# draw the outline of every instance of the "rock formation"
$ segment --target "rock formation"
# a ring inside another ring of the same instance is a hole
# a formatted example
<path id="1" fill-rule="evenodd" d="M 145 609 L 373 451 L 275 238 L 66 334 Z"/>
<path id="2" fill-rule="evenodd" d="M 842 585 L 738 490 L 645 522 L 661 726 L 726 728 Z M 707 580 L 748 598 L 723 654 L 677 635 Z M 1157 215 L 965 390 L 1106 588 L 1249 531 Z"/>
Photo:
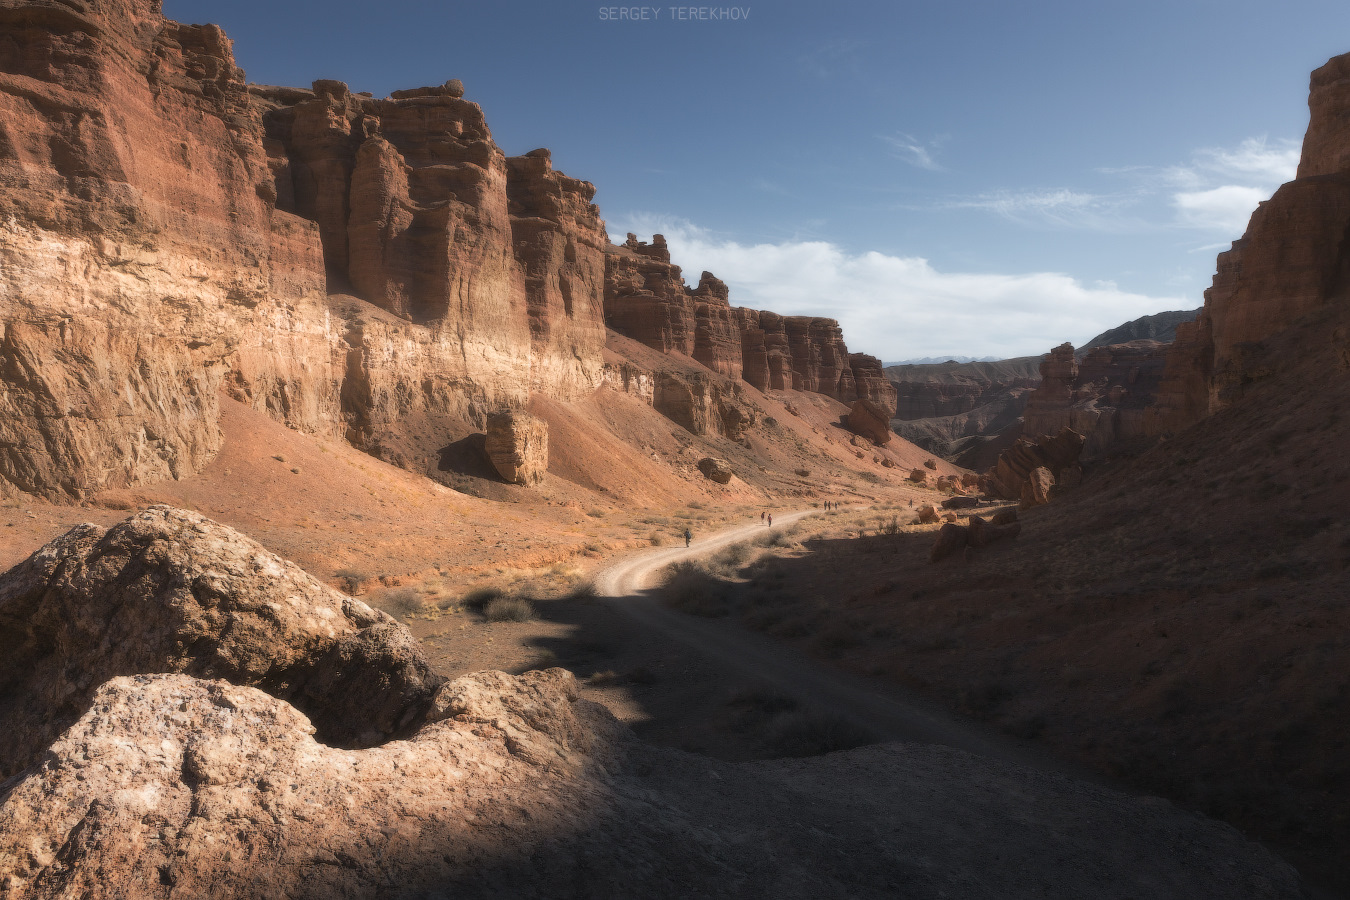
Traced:
<path id="1" fill-rule="evenodd" d="M 889 411 L 873 400 L 861 398 L 853 403 L 846 417 L 846 424 L 854 433 L 869 439 L 878 446 L 885 444 L 891 440 L 892 434 L 889 427 L 890 420 Z"/>
<path id="2" fill-rule="evenodd" d="M 1040 383 L 1037 371 L 1039 357 L 1027 357 L 999 361 L 892 366 L 883 370 L 898 392 L 897 411 L 890 429 L 907 440 L 966 468 L 984 470 L 996 463 L 998 454 L 1015 440 L 1028 393 Z"/>
<path id="3" fill-rule="evenodd" d="M 974 879 L 996 896 L 1016 896 L 1033 872 L 1069 896 L 1120 898 L 1145 894 L 1283 900 L 1301 896 L 1295 871 L 1235 831 L 1161 803 L 995 763 L 935 745 L 905 744 L 869 747 L 815 759 L 739 764 L 641 745 L 600 706 L 578 699 L 575 679 L 561 668 L 517 676 L 486 672 L 461 678 L 442 688 L 438 717 L 408 740 L 353 752 L 323 745 L 296 709 L 255 689 L 180 675 L 122 676 L 101 685 L 86 714 L 53 745 L 45 760 L 8 786 L 0 817 L 0 858 L 7 893 L 34 898 L 82 896 L 283 896 L 301 898 L 439 893 L 470 898 L 557 896 L 562 884 L 588 895 L 668 898 L 725 894 L 728 884 L 754 884 L 775 896 L 841 897 L 892 894 L 928 900 L 964 893 Z"/>
<path id="4" fill-rule="evenodd" d="M 1079 358 L 1070 344 L 1064 344 L 1051 351 L 1040 364 L 1042 383 L 1028 395 L 1023 415 L 1022 433 L 1027 435 L 1054 434 L 1066 427 L 1085 436 L 1083 456 L 1089 458 L 1100 456 L 1111 450 L 1152 436 L 1148 409 L 1155 401 L 1163 375 L 1167 346 L 1150 340 L 1140 340 L 1132 343 L 1097 347 L 1086 351 Z"/>
<path id="5" fill-rule="evenodd" d="M 236 532 L 193 513 L 165 507 L 154 507 L 110 529 L 84 525 L 47 545 L 0 578 L 0 714 L 0 778 L 20 770 L 87 709 L 94 689 L 114 675 L 177 672 L 257 687 L 291 703 L 307 714 L 325 740 L 345 746 L 365 746 L 410 732 L 422 723 L 441 679 L 433 674 L 409 632 L 388 616 L 327 587 Z"/>
<path id="6" fill-rule="evenodd" d="M 1327 305 L 1345 302 L 1350 293 L 1350 270 L 1344 236 L 1350 231 L 1350 153 L 1347 149 L 1345 111 L 1350 105 L 1350 54 L 1335 57 L 1311 74 L 1309 99 L 1310 119 L 1295 180 L 1282 186 L 1253 213 L 1243 237 L 1218 256 L 1217 269 L 1198 320 L 1177 328 L 1177 339 L 1168 355 L 1157 402 L 1146 418 L 1153 434 L 1177 432 L 1233 401 L 1247 385 L 1270 374 L 1272 362 L 1264 357 L 1261 342 Z"/>
<path id="7" fill-rule="evenodd" d="M 480 110 L 454 85 L 375 99 L 326 80 L 307 90 L 246 86 L 226 36 L 215 26 L 186 26 L 164 18 L 153 0 L 64 4 L 15 0 L 0 25 L 0 205 L 8 212 L 0 230 L 0 383 L 0 486 L 54 498 L 80 498 L 100 489 L 193 474 L 218 448 L 216 395 L 219 388 L 303 431 L 345 436 L 360 447 L 403 462 L 419 448 L 399 445 L 409 421 L 442 431 L 482 424 L 487 409 L 523 406 L 531 391 L 559 398 L 579 397 L 599 382 L 604 233 L 587 184 L 552 171 L 545 153 L 510 160 L 493 144 Z M 332 290 L 360 296 L 331 302 Z"/>
<path id="8" fill-rule="evenodd" d="M 548 466 L 548 424 L 535 416 L 517 412 L 503 412 L 488 419 L 484 451 L 498 473 L 506 482 L 524 485 L 535 485 L 543 482 Z"/>
<path id="9" fill-rule="evenodd" d="M 1056 477 L 1064 470 L 1076 464 L 1084 444 L 1083 436 L 1066 427 L 1054 436 L 1041 435 L 1034 441 L 1022 437 L 1000 456 L 998 463 L 987 479 L 987 487 L 991 493 L 1004 499 L 1021 501 L 1025 487 L 1034 470 L 1042 468 L 1050 475 Z"/>
<path id="10" fill-rule="evenodd" d="M 1051 490 L 1055 487 L 1056 479 L 1049 469 L 1043 466 L 1038 466 L 1028 473 L 1022 485 L 1019 509 L 1028 509 L 1048 503 L 1051 497 Z"/>
<path id="11" fill-rule="evenodd" d="M 720 484 L 725 484 L 729 483 L 734 473 L 730 466 L 725 460 L 714 457 L 705 457 L 699 460 L 697 467 L 702 474 L 710 480 Z"/>
<path id="12" fill-rule="evenodd" d="M 730 307 L 726 286 L 709 273 L 688 290 L 662 243 L 610 247 L 589 183 L 556 172 L 545 149 L 510 158 L 494 143 L 482 112 L 456 81 L 375 98 L 328 79 L 300 89 L 247 84 L 219 27 L 182 25 L 162 17 L 157 0 L 7 0 L 0 26 L 0 333 L 0 495 L 28 492 L 56 500 L 82 499 L 102 489 L 192 475 L 219 449 L 217 394 L 221 390 L 301 431 L 339 437 L 392 463 L 425 472 L 446 440 L 482 429 L 492 409 L 523 409 L 531 396 L 577 400 L 600 385 L 606 310 L 614 327 L 666 352 L 679 352 L 730 378 L 744 377 L 744 348 L 758 345 L 752 383 L 888 401 L 867 360 L 851 361 L 833 320 L 769 317 L 769 334 L 756 314 Z"/>
<path id="13" fill-rule="evenodd" d="M 727 377 L 743 379 L 759 390 L 795 390 L 819 392 L 848 403 L 862 397 L 894 409 L 895 393 L 875 356 L 848 353 L 837 320 L 802 316 L 784 317 L 771 312 L 730 307 L 728 287 L 710 272 L 703 272 L 697 288 L 687 288 L 679 266 L 672 263 L 664 235 L 654 235 L 650 245 L 630 233 L 622 246 L 610 246 L 606 255 L 605 314 L 609 327 L 663 353 L 680 353 Z"/>
<path id="14" fill-rule="evenodd" d="M 1179 311 L 1168 311 L 1141 317 L 1101 333 L 1085 343 L 1082 350 L 1148 340 L 1163 343 L 1170 343 L 1175 339 L 1177 327 L 1184 323 L 1194 322 L 1202 310 L 1198 309 Z"/>
<path id="15" fill-rule="evenodd" d="M 655 373 L 652 404 L 655 409 L 677 424 L 696 435 L 718 434 L 739 442 L 747 430 L 758 421 L 758 411 L 745 402 L 739 384 L 700 372 L 690 374 L 667 371 Z"/>

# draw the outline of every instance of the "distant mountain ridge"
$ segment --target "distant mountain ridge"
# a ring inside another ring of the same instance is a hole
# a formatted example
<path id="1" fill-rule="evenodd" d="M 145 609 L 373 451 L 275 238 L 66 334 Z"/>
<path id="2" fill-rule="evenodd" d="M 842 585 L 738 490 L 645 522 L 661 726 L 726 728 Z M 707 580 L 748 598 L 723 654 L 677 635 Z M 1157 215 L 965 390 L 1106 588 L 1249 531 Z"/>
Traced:
<path id="1" fill-rule="evenodd" d="M 1202 311 L 1202 307 L 1186 311 L 1167 311 L 1139 318 L 1110 329 L 1096 336 L 1079 348 L 1080 351 L 1096 347 L 1125 343 L 1137 340 L 1152 340 L 1168 344 L 1174 340 L 1177 325 L 1195 320 Z"/>
<path id="2" fill-rule="evenodd" d="M 932 365 L 953 362 L 959 363 L 988 362 L 998 361 L 1000 358 L 996 356 L 975 357 L 969 356 L 932 356 L 892 362 L 883 363 L 883 368 L 911 365 Z"/>

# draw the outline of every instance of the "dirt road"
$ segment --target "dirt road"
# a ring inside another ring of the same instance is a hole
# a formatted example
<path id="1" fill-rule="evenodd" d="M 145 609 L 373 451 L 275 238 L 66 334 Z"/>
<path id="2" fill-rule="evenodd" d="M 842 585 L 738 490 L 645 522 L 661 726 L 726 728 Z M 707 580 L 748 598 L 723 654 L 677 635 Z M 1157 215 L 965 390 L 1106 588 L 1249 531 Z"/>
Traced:
<path id="1" fill-rule="evenodd" d="M 871 680 L 828 667 L 760 634 L 729 621 L 700 618 L 668 609 L 649 593 L 657 572 L 674 562 L 709 555 L 731 544 L 763 534 L 767 527 L 757 522 L 727 529 L 695 540 L 692 546 L 646 551 L 618 561 L 596 576 L 597 591 L 614 607 L 641 625 L 694 648 L 734 674 L 761 682 L 815 710 L 842 718 L 882 740 L 944 745 L 977 755 L 1104 784 L 1101 776 L 1067 762 L 1049 757 L 1043 750 L 959 718 L 934 703 L 893 685 L 880 685 Z M 805 510 L 776 516 L 774 528 L 787 527 L 817 511 Z"/>

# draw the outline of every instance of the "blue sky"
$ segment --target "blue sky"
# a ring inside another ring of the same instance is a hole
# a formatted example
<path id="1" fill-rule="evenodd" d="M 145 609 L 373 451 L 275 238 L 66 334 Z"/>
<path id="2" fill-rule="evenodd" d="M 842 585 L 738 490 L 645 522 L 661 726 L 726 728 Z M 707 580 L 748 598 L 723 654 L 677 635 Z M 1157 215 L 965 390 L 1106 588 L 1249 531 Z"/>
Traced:
<path id="1" fill-rule="evenodd" d="M 690 282 L 706 267 L 730 284 L 734 304 L 839 317 L 851 348 L 891 359 L 950 354 L 1012 356 L 1039 353 L 1066 340 L 1077 343 L 1136 315 L 1200 305 L 1219 251 L 1240 235 L 1255 204 L 1292 176 L 1305 127 L 1308 72 L 1350 47 L 1350 4 L 1325 2 L 972 2 L 735 2 L 739 19 L 683 19 L 668 5 L 642 20 L 618 19 L 618 8 L 580 2 L 346 3 L 165 0 L 165 14 L 182 21 L 219 23 L 234 39 L 237 58 L 252 81 L 304 85 L 325 76 L 377 94 L 460 77 L 507 154 L 548 146 L 559 169 L 593 182 L 611 235 L 665 233 Z"/>

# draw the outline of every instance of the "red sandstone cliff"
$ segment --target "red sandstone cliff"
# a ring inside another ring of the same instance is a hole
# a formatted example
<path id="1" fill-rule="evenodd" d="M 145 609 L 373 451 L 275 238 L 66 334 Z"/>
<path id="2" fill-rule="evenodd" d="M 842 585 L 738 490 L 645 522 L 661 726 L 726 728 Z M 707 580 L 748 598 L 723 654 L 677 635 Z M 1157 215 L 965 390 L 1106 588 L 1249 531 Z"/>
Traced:
<path id="1" fill-rule="evenodd" d="M 1337 56 L 1312 73 L 1309 98 L 1310 118 L 1296 179 L 1282 186 L 1254 212 L 1244 236 L 1219 257 L 1212 287 L 1205 292 L 1205 306 L 1197 322 L 1179 326 L 1154 409 L 1147 414 L 1148 427 L 1153 434 L 1180 430 L 1228 404 L 1251 381 L 1267 376 L 1276 363 L 1264 358 L 1261 342 L 1323 307 L 1350 300 L 1350 126 L 1346 126 L 1350 100 L 1350 56 Z"/>
<path id="2" fill-rule="evenodd" d="M 759 390 L 793 390 L 817 392 L 848 402 L 861 398 L 875 401 L 893 413 L 896 405 L 896 390 L 885 377 L 879 360 L 866 354 L 849 354 L 837 320 L 817 317 L 793 316 L 730 306 L 728 287 L 710 272 L 704 272 L 696 289 L 685 286 L 680 267 L 672 263 L 664 236 L 657 234 L 649 245 L 630 233 L 622 246 L 610 246 L 606 257 L 605 312 L 608 327 L 664 353 L 680 353 L 727 377 L 741 378 Z"/>
<path id="3" fill-rule="evenodd" d="M 77 498 L 100 488 L 192 474 L 218 447 L 216 395 L 219 387 L 301 430 L 342 434 L 375 453 L 402 440 L 410 420 L 430 434 L 526 403 L 531 392 L 564 399 L 581 396 L 598 385 L 604 334 L 602 303 L 604 233 L 589 185 L 552 171 L 546 152 L 509 159 L 493 143 L 479 108 L 454 84 L 377 99 L 322 81 L 311 90 L 247 86 L 220 28 L 172 23 L 152 0 L 6 0 L 0 4 L 0 204 L 7 212 L 0 236 L 0 489 Z"/>

